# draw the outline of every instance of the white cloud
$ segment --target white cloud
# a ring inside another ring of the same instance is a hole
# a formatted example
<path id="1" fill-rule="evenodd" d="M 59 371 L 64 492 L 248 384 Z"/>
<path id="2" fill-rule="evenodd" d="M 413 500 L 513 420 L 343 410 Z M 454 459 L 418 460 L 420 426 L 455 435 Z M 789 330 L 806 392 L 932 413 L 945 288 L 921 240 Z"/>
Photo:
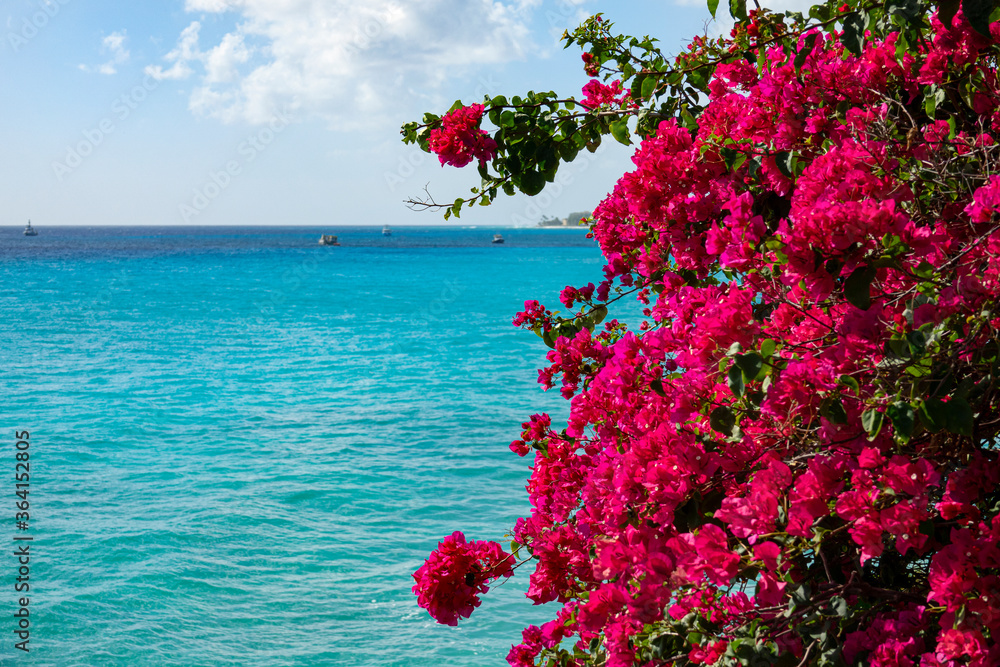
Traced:
<path id="1" fill-rule="evenodd" d="M 185 79 L 192 74 L 193 70 L 189 67 L 188 62 L 201 59 L 202 55 L 198 48 L 200 23 L 195 21 L 182 31 L 176 47 L 163 58 L 169 62 L 173 62 L 172 66 L 166 69 L 159 65 L 146 67 L 145 72 L 158 80 L 170 79 L 174 80 Z"/>
<path id="2" fill-rule="evenodd" d="M 496 64 L 523 57 L 533 47 L 528 24 L 541 0 L 370 0 L 362 4 L 351 0 L 185 0 L 186 11 L 215 14 L 234 13 L 237 26 L 211 46 L 199 46 L 201 22 L 195 21 L 182 32 L 176 48 L 165 56 L 166 64 L 147 67 L 146 72 L 159 79 L 183 79 L 197 73 L 197 80 L 189 101 L 193 111 L 227 121 L 267 122 L 279 108 L 325 118 L 338 124 L 361 117 L 372 119 L 403 99 L 432 92 L 455 76 L 479 65 Z"/>
<path id="3" fill-rule="evenodd" d="M 79 65 L 80 70 L 91 72 L 96 72 L 107 75 L 112 75 L 117 73 L 117 66 L 123 64 L 129 60 L 130 55 L 129 51 L 125 47 L 125 42 L 127 38 L 126 32 L 124 30 L 120 32 L 114 32 L 103 38 L 101 51 L 104 53 L 110 53 L 111 57 L 108 61 L 97 66 Z"/>
<path id="4" fill-rule="evenodd" d="M 239 65 L 247 62 L 250 56 L 250 50 L 245 46 L 243 36 L 236 33 L 231 33 L 224 36 L 220 44 L 206 53 L 203 60 L 206 72 L 204 80 L 206 84 L 224 83 L 231 81 L 237 76 Z"/>

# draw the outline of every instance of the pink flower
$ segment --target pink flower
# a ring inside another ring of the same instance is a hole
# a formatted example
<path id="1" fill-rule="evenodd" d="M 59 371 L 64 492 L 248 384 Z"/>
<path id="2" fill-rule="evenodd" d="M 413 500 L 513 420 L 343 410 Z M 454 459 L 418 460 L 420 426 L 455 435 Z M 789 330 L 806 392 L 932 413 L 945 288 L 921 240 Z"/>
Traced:
<path id="1" fill-rule="evenodd" d="M 589 109 L 593 109 L 603 106 L 617 106 L 622 104 L 629 96 L 628 90 L 623 92 L 621 82 L 616 80 L 609 86 L 600 82 L 597 78 L 591 80 L 584 86 L 583 91 L 585 98 L 579 103 L 583 106 Z"/>
<path id="2" fill-rule="evenodd" d="M 967 664 L 973 667 L 986 667 L 991 663 L 986 661 L 989 652 L 988 647 L 981 633 L 975 630 L 949 629 L 943 631 L 939 637 L 936 656 L 940 660 L 944 661 L 951 660 L 960 660 L 968 656 L 969 660 Z"/>
<path id="3" fill-rule="evenodd" d="M 672 539 L 669 543 L 675 552 L 683 554 L 678 560 L 677 570 L 683 572 L 689 582 L 695 584 L 700 583 L 703 576 L 716 585 L 721 586 L 728 586 L 737 572 L 740 561 L 740 557 L 729 549 L 725 531 L 714 524 L 705 524 L 699 528 L 697 535 L 686 533 Z"/>
<path id="4" fill-rule="evenodd" d="M 993 175 L 988 182 L 974 192 L 972 202 L 965 208 L 965 212 L 974 223 L 988 223 L 1000 210 L 1000 176 Z"/>
<path id="5" fill-rule="evenodd" d="M 730 531 L 738 537 L 750 537 L 751 535 L 768 533 L 774 530 L 778 511 L 778 498 L 791 482 L 792 476 L 788 466 L 779 461 L 774 461 L 766 468 L 756 473 L 750 485 L 749 491 L 745 497 L 728 497 L 723 500 L 721 509 L 715 512 L 715 518 L 728 523 Z"/>
<path id="6" fill-rule="evenodd" d="M 952 529 L 950 542 L 932 557 L 928 580 L 930 587 L 929 600 L 935 600 L 944 605 L 950 611 L 956 611 L 967 602 L 966 594 L 974 589 L 977 577 L 975 570 L 975 557 L 978 551 L 971 532 L 967 529 Z"/>
<path id="7" fill-rule="evenodd" d="M 467 542 L 463 533 L 457 531 L 440 542 L 424 564 L 412 575 L 416 582 L 412 589 L 418 598 L 418 605 L 426 610 L 440 623 L 455 626 L 460 618 L 468 618 L 474 609 L 481 604 L 479 595 L 488 591 L 488 584 L 501 577 L 511 577 L 514 560 L 498 543 L 485 541 Z"/>
<path id="8" fill-rule="evenodd" d="M 461 107 L 446 114 L 442 120 L 440 128 L 436 128 L 430 131 L 429 146 L 431 152 L 437 154 L 442 165 L 448 164 L 457 167 L 464 167 L 474 159 L 478 160 L 481 167 L 495 156 L 498 148 L 496 142 L 483 130 L 478 128 L 485 108 L 480 104 L 474 104 L 467 107 Z"/>
<path id="9" fill-rule="evenodd" d="M 512 667 L 534 667 L 536 656 L 542 651 L 542 637 L 541 630 L 536 626 L 530 625 L 522 631 L 522 643 L 512 647 L 507 656 L 508 664 Z"/>
<path id="10" fill-rule="evenodd" d="M 568 308 L 573 308 L 577 302 L 588 302 L 593 296 L 595 289 L 594 283 L 590 283 L 585 287 L 577 289 L 569 285 L 563 289 L 560 295 L 560 301 Z"/>

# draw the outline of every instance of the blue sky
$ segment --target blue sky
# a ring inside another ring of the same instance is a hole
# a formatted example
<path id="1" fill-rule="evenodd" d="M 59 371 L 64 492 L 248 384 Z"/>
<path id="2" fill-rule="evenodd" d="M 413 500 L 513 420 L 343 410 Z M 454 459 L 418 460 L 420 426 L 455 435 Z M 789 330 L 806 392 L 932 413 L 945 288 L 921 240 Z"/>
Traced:
<path id="1" fill-rule="evenodd" d="M 693 35 L 704 32 L 709 15 L 702 2 L 669 0 L 616 3 L 593 0 L 372 0 L 362 3 L 339 0 L 162 0 L 128 3 L 105 0 L 7 0 L 0 3 L 5 32 L 0 47 L 0 83 L 7 94 L 0 110 L 2 203 L 0 225 L 78 225 L 267 224 L 272 225 L 441 224 L 441 214 L 409 212 L 402 200 L 422 193 L 425 184 L 440 202 L 463 196 L 478 179 L 474 171 L 442 168 L 433 157 L 399 143 L 399 126 L 428 110 L 442 112 L 456 99 L 479 102 L 484 94 L 515 94 L 532 89 L 578 95 L 586 79 L 577 49 L 563 50 L 557 37 L 587 14 L 602 12 L 625 33 L 657 36 L 666 50 L 676 53 Z M 563 183 L 532 199 L 522 196 L 464 212 L 460 224 L 504 225 L 533 223 L 543 216 L 593 208 L 630 164 L 628 149 L 612 144 L 568 169 Z"/>

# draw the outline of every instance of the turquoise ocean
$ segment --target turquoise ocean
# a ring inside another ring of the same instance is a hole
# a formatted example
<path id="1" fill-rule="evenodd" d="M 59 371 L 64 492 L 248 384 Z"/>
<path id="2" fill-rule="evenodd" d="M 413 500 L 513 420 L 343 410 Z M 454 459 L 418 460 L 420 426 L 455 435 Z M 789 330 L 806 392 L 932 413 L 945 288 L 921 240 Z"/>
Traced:
<path id="1" fill-rule="evenodd" d="M 325 665 L 402 667 L 501 665 L 524 625 L 550 619 L 557 609 L 535 607 L 524 597 L 528 568 L 486 596 L 481 607 L 457 628 L 438 625 L 415 604 L 411 574 L 444 535 L 461 529 L 469 539 L 500 539 L 528 509 L 524 485 L 530 464 L 506 448 L 531 413 L 545 411 L 564 421 L 568 407 L 555 390 L 543 393 L 536 380 L 546 349 L 533 334 L 515 329 L 509 321 L 528 298 L 558 309 L 559 289 L 600 279 L 601 254 L 581 230 L 398 227 L 386 238 L 379 228 L 42 228 L 38 237 L 23 237 L 20 228 L 0 228 L 0 588 L 0 665 Z M 18 599 L 15 536 L 30 536 L 30 653 L 15 650 Z M 15 432 L 30 432 L 29 520 L 25 531 L 15 525 Z M 338 234 L 341 247 L 318 246 L 320 233 Z M 497 231 L 507 239 L 503 246 L 489 243 Z"/>

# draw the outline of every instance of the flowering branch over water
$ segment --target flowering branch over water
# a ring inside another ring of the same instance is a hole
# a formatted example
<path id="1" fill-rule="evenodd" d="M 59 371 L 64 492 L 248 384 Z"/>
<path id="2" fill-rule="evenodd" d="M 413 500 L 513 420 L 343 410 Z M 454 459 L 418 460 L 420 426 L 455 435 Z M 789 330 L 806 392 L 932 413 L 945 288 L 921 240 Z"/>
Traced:
<path id="1" fill-rule="evenodd" d="M 548 92 L 490 99 L 444 118 L 461 119 L 461 132 L 447 134 L 445 121 L 431 114 L 403 128 L 404 140 L 438 153 L 443 164 L 478 161 L 483 186 L 446 209 L 446 216 L 504 193 L 537 194 L 582 149 L 594 150 L 605 135 L 636 147 L 633 171 L 624 175 L 594 212 L 591 230 L 607 260 L 600 281 L 562 291 L 563 315 L 530 300 L 513 324 L 536 332 L 551 349 L 538 380 L 572 402 L 566 428 L 555 429 L 548 414 L 532 415 L 510 449 L 535 460 L 527 487 L 533 510 L 515 525 L 512 552 L 533 558 L 528 598 L 561 606 L 550 623 L 527 628 L 508 656 L 510 665 L 921 665 L 1000 665 L 1000 308 L 1000 75 L 1000 11 L 993 0 L 825 3 L 804 14 L 746 10 L 743 0 L 730 0 L 736 27 L 727 39 L 698 38 L 669 62 L 651 40 L 616 35 L 601 15 L 591 18 L 565 40 L 584 47 L 584 68 L 592 77 L 580 102 Z M 418 602 L 440 620 L 468 616 L 495 568 L 488 559 L 472 572 L 476 595 L 420 588 Z M 608 303 L 634 293 L 648 318 L 634 329 L 608 317 Z"/>

